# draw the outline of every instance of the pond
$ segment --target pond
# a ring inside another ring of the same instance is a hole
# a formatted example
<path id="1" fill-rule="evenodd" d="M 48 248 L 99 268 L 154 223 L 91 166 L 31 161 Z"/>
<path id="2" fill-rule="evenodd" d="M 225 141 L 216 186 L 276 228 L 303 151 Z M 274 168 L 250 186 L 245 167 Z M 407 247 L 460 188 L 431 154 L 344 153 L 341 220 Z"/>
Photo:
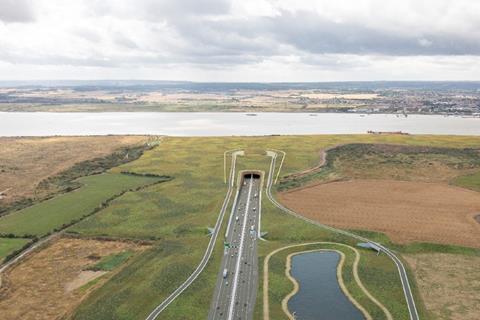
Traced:
<path id="1" fill-rule="evenodd" d="M 329 251 L 316 251 L 298 254 L 292 257 L 291 275 L 296 279 L 300 286 L 299 291 L 288 301 L 288 308 L 291 313 L 295 315 L 297 320 L 334 320 L 338 319 L 347 320 L 360 320 L 364 319 L 363 315 L 351 302 L 345 295 L 341 289 L 337 280 L 336 272 L 338 264 L 340 260 L 340 256 L 337 252 Z"/>

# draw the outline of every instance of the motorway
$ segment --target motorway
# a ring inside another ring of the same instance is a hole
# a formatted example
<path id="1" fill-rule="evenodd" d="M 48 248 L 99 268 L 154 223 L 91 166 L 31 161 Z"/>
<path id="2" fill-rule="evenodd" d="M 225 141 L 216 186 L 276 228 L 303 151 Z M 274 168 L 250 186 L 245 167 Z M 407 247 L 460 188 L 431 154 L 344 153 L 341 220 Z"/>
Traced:
<path id="1" fill-rule="evenodd" d="M 213 320 L 245 320 L 252 319 L 258 283 L 257 247 L 258 223 L 260 207 L 260 176 L 247 174 L 238 191 L 227 228 L 224 251 L 208 319 Z"/>

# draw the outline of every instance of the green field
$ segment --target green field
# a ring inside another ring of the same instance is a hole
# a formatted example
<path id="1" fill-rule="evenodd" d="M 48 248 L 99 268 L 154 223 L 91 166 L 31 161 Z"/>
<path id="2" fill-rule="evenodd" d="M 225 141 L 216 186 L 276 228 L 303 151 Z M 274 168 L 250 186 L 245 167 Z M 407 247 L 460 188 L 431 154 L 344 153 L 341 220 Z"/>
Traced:
<path id="1" fill-rule="evenodd" d="M 133 255 L 133 252 L 129 251 L 125 251 L 119 253 L 110 255 L 102 258 L 97 263 L 92 266 L 88 268 L 88 270 L 97 271 L 111 271 L 125 262 Z"/>
<path id="2" fill-rule="evenodd" d="M 68 228 L 67 232 L 81 236 L 123 238 L 155 241 L 151 248 L 130 258 L 129 262 L 104 285 L 90 294 L 73 315 L 73 319 L 142 319 L 188 277 L 198 264 L 208 243 L 207 228 L 214 225 L 227 189 L 223 181 L 223 155 L 225 150 L 244 148 L 247 156 L 238 158 L 238 169 L 258 169 L 267 172 L 271 160 L 263 154 L 267 148 L 281 149 L 287 153 L 281 177 L 318 165 L 320 149 L 342 144 L 361 143 L 404 144 L 416 146 L 463 148 L 480 146 L 480 138 L 456 136 L 344 135 L 324 135 L 319 136 L 293 136 L 210 138 L 165 138 L 160 145 L 148 151 L 137 160 L 112 169 L 110 174 L 82 178 L 87 185 L 77 191 L 50 200 L 0 219 L 0 233 L 41 235 L 92 212 L 99 204 L 124 190 L 150 184 L 154 178 L 120 175 L 122 171 L 170 176 L 173 180 L 124 194 L 110 201 L 107 207 Z M 330 241 L 354 244 L 350 239 L 331 233 L 287 215 L 272 206 L 264 195 L 262 210 L 262 230 L 268 231 L 267 242 L 261 243 L 259 249 L 259 266 L 263 266 L 263 257 L 273 250 L 282 246 L 310 241 Z M 406 319 L 406 310 L 396 268 L 390 260 L 363 250 L 359 273 L 363 282 L 374 296 L 387 306 L 397 319 Z M 197 319 L 207 317 L 222 253 L 220 236 L 215 253 L 201 276 L 162 314 L 161 319 Z M 284 277 L 280 277 L 271 286 L 279 289 L 275 297 L 271 297 L 271 313 L 282 317 L 279 306 L 283 293 L 289 289 Z M 260 319 L 262 302 L 258 299 L 255 311 L 256 319 Z M 389 241 L 382 234 L 368 234 L 390 245 Z M 365 306 L 374 314 L 378 314 L 374 306 L 365 302 Z M 420 301 L 418 301 L 422 318 L 428 319 Z M 279 267 L 286 262 L 279 256 L 275 263 Z M 405 250 L 410 247 L 395 246 L 397 250 Z M 261 282 L 258 295 L 262 295 Z M 42 220 L 32 220 L 40 215 Z M 425 246 L 422 252 L 430 250 Z"/>
<path id="3" fill-rule="evenodd" d="M 0 238 L 0 264 L 4 259 L 4 258 L 11 254 L 12 253 L 20 249 L 32 240 L 28 239 L 16 238 Z"/>
<path id="4" fill-rule="evenodd" d="M 108 200 L 125 191 L 161 181 L 159 178 L 141 177 L 115 173 L 88 176 L 77 180 L 84 186 L 79 189 L 69 193 L 63 194 L 43 202 L 7 215 L 0 218 L 0 234 L 13 234 L 17 236 L 28 237 L 34 236 L 39 237 L 59 229 L 90 214 Z"/>

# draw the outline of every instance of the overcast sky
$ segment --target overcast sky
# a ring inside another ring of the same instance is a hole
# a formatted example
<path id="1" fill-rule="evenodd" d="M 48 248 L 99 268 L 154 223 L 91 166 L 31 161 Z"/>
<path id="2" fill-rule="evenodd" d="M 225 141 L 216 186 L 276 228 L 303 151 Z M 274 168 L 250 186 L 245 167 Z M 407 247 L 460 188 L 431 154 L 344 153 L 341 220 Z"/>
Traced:
<path id="1" fill-rule="evenodd" d="M 480 80 L 480 1 L 472 0 L 67 0 L 0 0 L 0 80 L 59 79 L 139 79 L 217 81 L 330 81 L 353 80 Z"/>

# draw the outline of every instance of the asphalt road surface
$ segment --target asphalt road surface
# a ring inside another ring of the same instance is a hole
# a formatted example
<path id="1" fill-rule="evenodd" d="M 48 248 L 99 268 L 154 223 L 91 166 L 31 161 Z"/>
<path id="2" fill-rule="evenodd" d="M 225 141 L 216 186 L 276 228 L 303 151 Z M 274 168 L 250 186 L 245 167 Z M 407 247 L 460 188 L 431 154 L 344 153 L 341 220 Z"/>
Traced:
<path id="1" fill-rule="evenodd" d="M 238 193 L 237 198 L 233 207 L 225 239 L 226 244 L 222 261 L 208 319 L 213 320 L 248 320 L 253 318 L 253 312 L 258 284 L 257 245 L 259 206 L 260 180 L 258 176 L 247 175 Z"/>

